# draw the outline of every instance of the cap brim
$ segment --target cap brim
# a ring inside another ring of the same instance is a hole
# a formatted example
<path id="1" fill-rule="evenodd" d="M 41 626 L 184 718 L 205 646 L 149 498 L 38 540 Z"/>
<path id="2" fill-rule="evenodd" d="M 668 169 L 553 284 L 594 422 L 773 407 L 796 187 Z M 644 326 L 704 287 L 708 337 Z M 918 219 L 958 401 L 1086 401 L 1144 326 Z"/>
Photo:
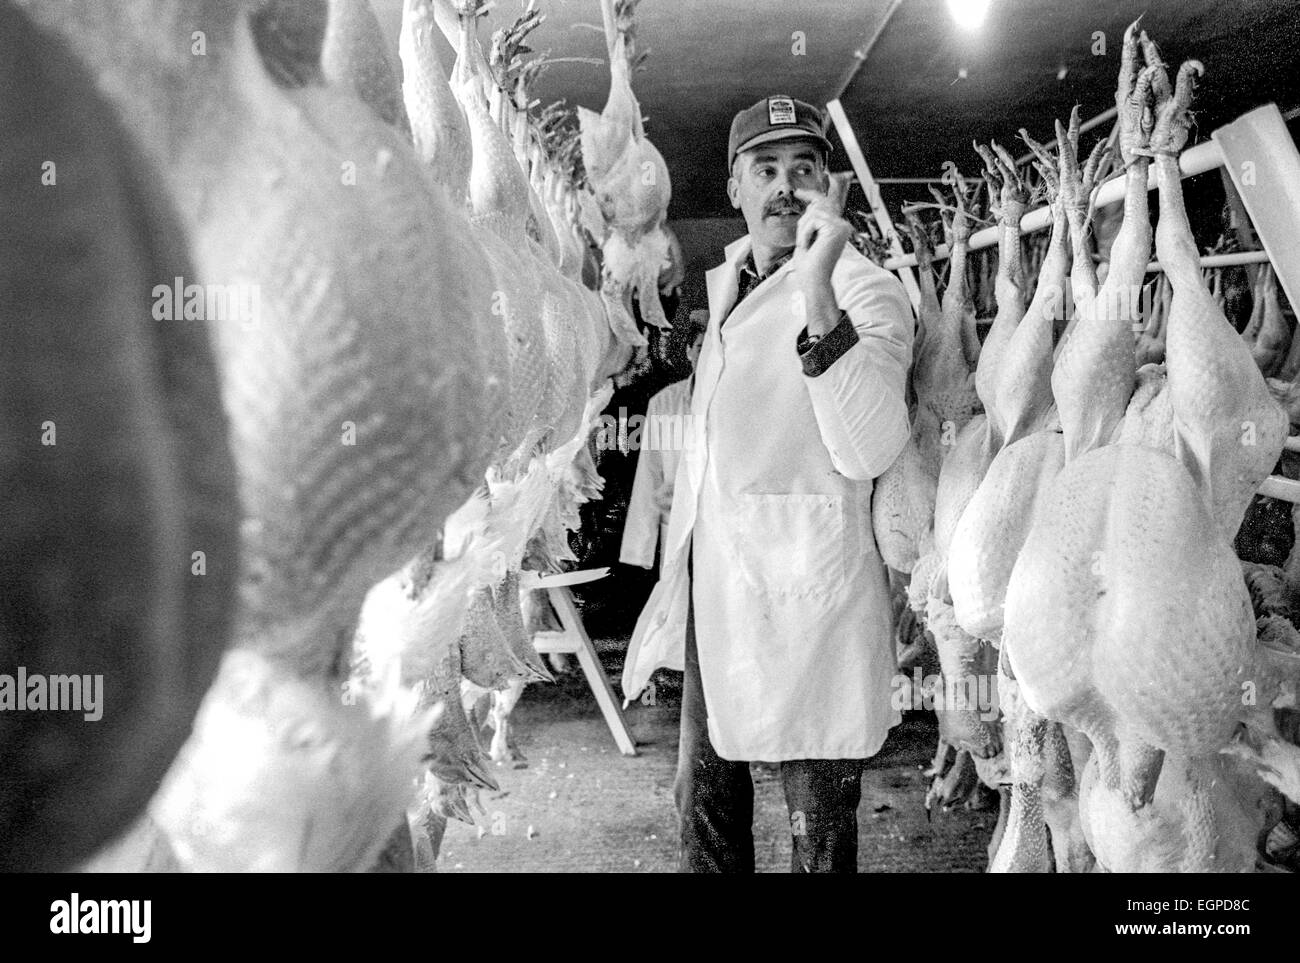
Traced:
<path id="1" fill-rule="evenodd" d="M 733 156 L 737 156 L 742 153 L 762 144 L 786 140 L 806 140 L 819 144 L 829 154 L 833 150 L 831 142 L 823 135 L 817 134 L 798 128 L 790 128 L 765 131 L 750 139 L 737 147 Z"/>

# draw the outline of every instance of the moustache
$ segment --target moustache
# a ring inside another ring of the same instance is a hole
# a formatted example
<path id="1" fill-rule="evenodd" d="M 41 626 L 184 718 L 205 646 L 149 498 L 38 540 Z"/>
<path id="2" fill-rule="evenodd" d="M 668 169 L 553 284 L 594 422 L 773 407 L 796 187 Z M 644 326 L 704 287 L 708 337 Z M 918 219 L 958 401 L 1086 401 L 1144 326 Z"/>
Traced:
<path id="1" fill-rule="evenodd" d="M 801 215 L 808 206 L 796 198 L 782 197 L 769 202 L 764 208 L 764 216 L 770 216 L 791 213 Z"/>

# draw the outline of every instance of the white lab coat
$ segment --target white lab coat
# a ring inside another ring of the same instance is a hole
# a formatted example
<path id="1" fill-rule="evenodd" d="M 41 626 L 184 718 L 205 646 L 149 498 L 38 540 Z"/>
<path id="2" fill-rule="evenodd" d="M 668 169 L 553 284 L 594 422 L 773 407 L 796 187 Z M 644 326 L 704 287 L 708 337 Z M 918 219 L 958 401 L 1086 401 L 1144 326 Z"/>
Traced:
<path id="1" fill-rule="evenodd" d="M 619 562 L 653 569 L 657 544 L 666 544 L 668 514 L 660 510 L 655 495 L 664 484 L 675 479 L 685 432 L 689 418 L 692 377 L 666 386 L 650 398 L 639 434 L 640 449 L 621 542 Z"/>
<path id="2" fill-rule="evenodd" d="M 889 697 L 896 667 L 885 568 L 875 543 L 870 514 L 871 481 L 889 466 L 908 440 L 909 424 L 904 389 L 915 325 L 909 304 L 899 280 L 847 245 L 831 276 L 837 304 L 847 310 L 860 340 L 816 379 L 805 376 L 794 345 L 805 323 L 791 261 L 770 276 L 727 316 L 737 297 L 738 268 L 751 249 L 748 236 L 728 246 L 724 263 L 707 274 L 710 320 L 697 370 L 690 425 L 678 470 L 661 576 L 634 630 L 623 674 L 624 695 L 635 699 L 657 667 L 683 668 L 688 576 L 687 562 L 694 542 L 694 598 L 696 634 L 711 742 L 721 757 L 734 760 L 866 758 L 876 753 L 899 716 Z"/>

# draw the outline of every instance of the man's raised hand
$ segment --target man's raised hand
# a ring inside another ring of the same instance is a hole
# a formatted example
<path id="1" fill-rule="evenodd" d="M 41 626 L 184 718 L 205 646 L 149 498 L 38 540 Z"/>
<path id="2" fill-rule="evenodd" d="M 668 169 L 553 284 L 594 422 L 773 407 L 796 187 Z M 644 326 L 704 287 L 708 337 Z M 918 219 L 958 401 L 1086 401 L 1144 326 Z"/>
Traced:
<path id="1" fill-rule="evenodd" d="M 828 282 L 845 244 L 853 233 L 853 228 L 842 216 L 851 178 L 849 173 L 837 173 L 829 175 L 830 184 L 827 193 L 806 189 L 795 190 L 795 196 L 808 205 L 800 218 L 796 230 L 794 264 L 804 280 Z"/>

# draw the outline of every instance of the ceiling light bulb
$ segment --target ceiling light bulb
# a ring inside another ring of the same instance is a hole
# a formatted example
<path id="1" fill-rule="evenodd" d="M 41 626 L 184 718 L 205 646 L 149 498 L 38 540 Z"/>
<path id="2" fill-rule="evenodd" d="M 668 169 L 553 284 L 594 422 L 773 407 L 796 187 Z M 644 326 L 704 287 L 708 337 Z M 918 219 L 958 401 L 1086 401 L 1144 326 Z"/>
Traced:
<path id="1" fill-rule="evenodd" d="M 947 5 L 951 15 L 960 28 L 968 30 L 978 29 L 987 15 L 991 0 L 947 0 Z"/>

